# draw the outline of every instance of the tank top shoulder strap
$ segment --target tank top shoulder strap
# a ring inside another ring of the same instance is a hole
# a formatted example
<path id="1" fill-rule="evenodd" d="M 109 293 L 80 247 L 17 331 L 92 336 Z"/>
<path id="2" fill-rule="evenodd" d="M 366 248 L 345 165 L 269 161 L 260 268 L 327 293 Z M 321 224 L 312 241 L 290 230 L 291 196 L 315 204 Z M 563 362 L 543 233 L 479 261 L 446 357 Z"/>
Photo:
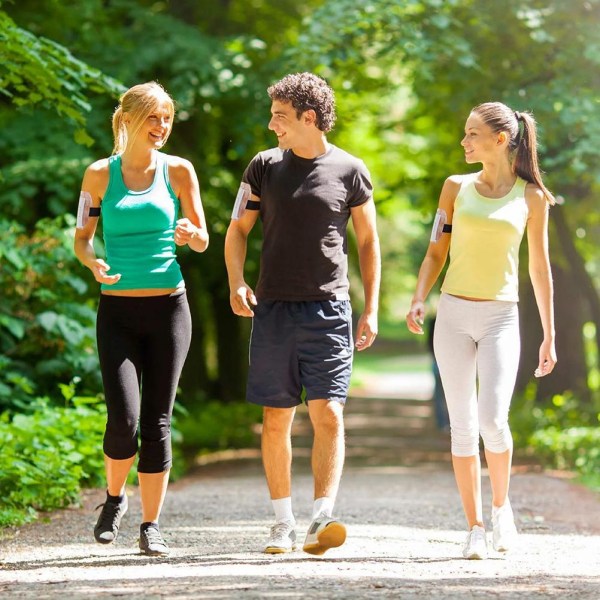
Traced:
<path id="1" fill-rule="evenodd" d="M 156 167 L 161 175 L 160 179 L 165 188 L 167 189 L 173 200 L 177 202 L 179 201 L 171 185 L 169 174 L 169 162 L 167 157 L 168 156 L 160 152 L 157 152 L 157 160 Z"/>
<path id="2" fill-rule="evenodd" d="M 120 155 L 112 155 L 108 157 L 109 175 L 111 179 L 118 175 L 118 170 L 120 170 L 121 164 L 121 159 Z"/>
<path id="3" fill-rule="evenodd" d="M 121 167 L 121 155 L 112 155 L 108 157 L 109 177 L 108 185 L 102 202 L 106 202 L 111 200 L 112 195 L 119 195 L 126 191 L 126 189 L 122 178 Z"/>
<path id="4" fill-rule="evenodd" d="M 455 202 L 459 202 L 468 192 L 472 187 L 477 176 L 477 173 L 462 174 L 460 186 L 456 197 Z"/>
<path id="5" fill-rule="evenodd" d="M 516 183 L 514 187 L 515 191 L 515 197 L 525 197 L 525 193 L 526 187 L 528 183 L 526 180 L 520 177 L 517 177 L 517 179 Z"/>
<path id="6" fill-rule="evenodd" d="M 160 170 L 163 182 L 168 186 L 169 184 L 169 175 L 168 170 L 169 164 L 166 155 L 160 152 L 156 152 L 157 158 L 156 168 Z"/>

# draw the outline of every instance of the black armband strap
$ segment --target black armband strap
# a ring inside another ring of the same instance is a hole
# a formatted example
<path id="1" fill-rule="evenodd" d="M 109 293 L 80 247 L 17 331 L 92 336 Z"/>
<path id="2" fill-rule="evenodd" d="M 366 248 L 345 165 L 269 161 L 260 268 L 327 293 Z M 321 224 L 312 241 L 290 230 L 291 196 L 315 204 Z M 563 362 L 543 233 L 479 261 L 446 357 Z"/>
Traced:
<path id="1" fill-rule="evenodd" d="M 444 224 L 443 229 L 443 233 L 451 233 L 452 231 L 452 224 Z"/>
<path id="2" fill-rule="evenodd" d="M 92 217 L 99 217 L 101 213 L 101 208 L 99 207 L 90 207 L 89 212 L 89 216 Z"/>
<path id="3" fill-rule="evenodd" d="M 260 202 L 251 200 L 249 200 L 246 205 L 246 209 L 249 210 L 260 210 Z"/>

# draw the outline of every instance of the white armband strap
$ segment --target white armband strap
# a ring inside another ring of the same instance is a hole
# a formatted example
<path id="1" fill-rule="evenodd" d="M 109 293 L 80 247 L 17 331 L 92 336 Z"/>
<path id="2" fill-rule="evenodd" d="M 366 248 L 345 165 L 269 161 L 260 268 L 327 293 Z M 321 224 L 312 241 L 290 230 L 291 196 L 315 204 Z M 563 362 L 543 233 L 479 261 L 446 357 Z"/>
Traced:
<path id="1" fill-rule="evenodd" d="M 451 233 L 452 229 L 452 225 L 447 223 L 447 215 L 445 210 L 438 208 L 433 223 L 432 230 L 430 238 L 430 242 L 437 243 L 440 239 L 443 233 Z"/>
<path id="2" fill-rule="evenodd" d="M 80 193 L 77 215 L 76 228 L 81 229 L 87 225 L 90 216 L 96 217 L 100 215 L 100 207 L 92 207 L 92 198 L 90 193 L 82 190 Z"/>
<path id="3" fill-rule="evenodd" d="M 242 182 L 240 185 L 235 201 L 232 213 L 231 220 L 237 220 L 243 217 L 247 207 L 247 205 L 251 198 L 251 187 L 248 183 Z"/>

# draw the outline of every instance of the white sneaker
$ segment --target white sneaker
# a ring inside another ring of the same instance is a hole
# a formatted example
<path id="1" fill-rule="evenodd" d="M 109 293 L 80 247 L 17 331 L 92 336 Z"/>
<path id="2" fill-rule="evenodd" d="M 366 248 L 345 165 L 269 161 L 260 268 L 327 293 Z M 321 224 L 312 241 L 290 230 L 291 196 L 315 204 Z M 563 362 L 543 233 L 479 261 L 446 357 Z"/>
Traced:
<path id="1" fill-rule="evenodd" d="M 487 559 L 488 555 L 487 546 L 486 533 L 483 527 L 475 525 L 468 534 L 463 550 L 463 556 L 467 559 L 477 559 L 482 560 Z"/>
<path id="2" fill-rule="evenodd" d="M 505 552 L 514 546 L 518 535 L 514 520 L 513 512 L 508 498 L 502 507 L 492 507 L 493 543 L 493 548 L 498 552 Z"/>
<path id="3" fill-rule="evenodd" d="M 296 534 L 293 525 L 287 521 L 276 522 L 271 528 L 269 539 L 265 547 L 264 552 L 268 554 L 274 554 L 290 552 L 297 549 L 296 542 Z"/>
<path id="4" fill-rule="evenodd" d="M 346 538 L 346 528 L 341 522 L 332 517 L 324 515 L 318 515 L 312 522 L 309 527 L 304 544 L 303 549 L 307 553 L 315 555 L 321 555 L 331 548 L 338 547 L 344 543 Z"/>

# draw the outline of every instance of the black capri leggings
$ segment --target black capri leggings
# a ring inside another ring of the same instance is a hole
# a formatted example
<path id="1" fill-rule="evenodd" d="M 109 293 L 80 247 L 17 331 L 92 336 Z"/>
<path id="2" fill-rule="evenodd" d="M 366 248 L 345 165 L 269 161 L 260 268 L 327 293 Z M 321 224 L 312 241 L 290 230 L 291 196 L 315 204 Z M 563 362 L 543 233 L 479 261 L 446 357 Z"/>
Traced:
<path id="1" fill-rule="evenodd" d="M 107 423 L 103 446 L 104 452 L 109 458 L 119 460 L 131 458 L 138 450 L 138 420 L 140 436 L 138 471 L 144 473 L 161 473 L 171 468 L 172 460 L 170 423 L 179 378 L 189 349 L 191 338 L 191 317 L 185 292 L 171 295 L 147 297 L 100 296 L 97 320 L 97 343 L 107 408 Z"/>

